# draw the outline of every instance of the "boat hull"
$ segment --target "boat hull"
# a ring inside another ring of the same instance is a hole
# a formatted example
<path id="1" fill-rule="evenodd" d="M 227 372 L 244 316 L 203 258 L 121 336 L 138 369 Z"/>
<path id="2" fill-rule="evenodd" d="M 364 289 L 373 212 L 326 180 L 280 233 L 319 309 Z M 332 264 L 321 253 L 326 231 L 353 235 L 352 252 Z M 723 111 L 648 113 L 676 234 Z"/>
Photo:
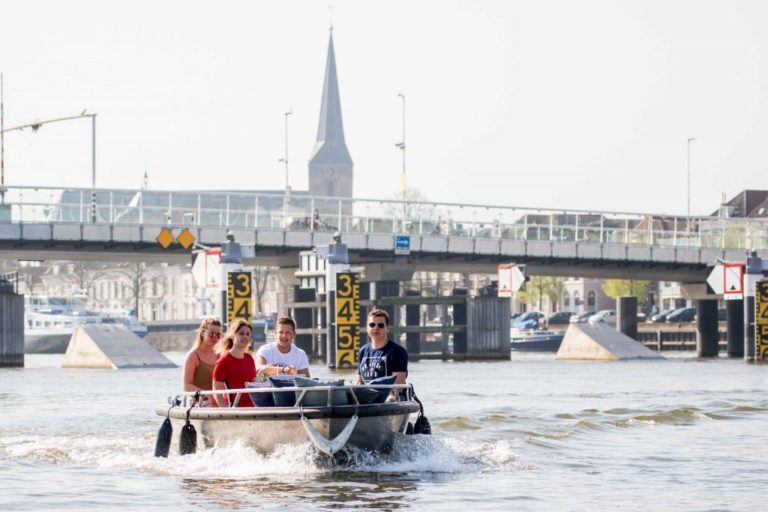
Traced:
<path id="1" fill-rule="evenodd" d="M 382 404 L 302 408 L 191 408 L 190 421 L 196 430 L 198 447 L 208 448 L 241 442 L 264 454 L 271 453 L 278 445 L 299 444 L 312 440 L 301 421 L 302 414 L 321 436 L 330 440 L 336 438 L 344 429 L 356 414 L 358 419 L 354 429 L 346 442 L 346 446 L 371 451 L 385 452 L 390 450 L 397 434 L 405 431 L 410 414 L 418 412 L 419 406 L 414 402 L 395 402 Z M 173 428 L 173 445 L 178 446 L 178 436 L 186 422 L 187 408 L 177 406 L 172 408 L 158 408 L 156 412 L 161 416 L 169 415 Z"/>

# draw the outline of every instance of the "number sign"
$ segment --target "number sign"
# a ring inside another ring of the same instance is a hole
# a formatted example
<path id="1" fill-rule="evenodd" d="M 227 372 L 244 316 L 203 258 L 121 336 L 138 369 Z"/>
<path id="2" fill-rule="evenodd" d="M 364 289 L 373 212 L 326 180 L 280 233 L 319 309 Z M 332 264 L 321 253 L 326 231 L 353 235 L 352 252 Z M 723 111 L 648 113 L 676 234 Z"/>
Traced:
<path id="1" fill-rule="evenodd" d="M 245 319 L 250 325 L 252 318 L 252 292 L 251 273 L 239 271 L 237 272 L 229 272 L 227 278 L 227 313 L 228 325 L 232 325 L 237 319 Z"/>
<path id="2" fill-rule="evenodd" d="M 353 369 L 357 367 L 357 358 L 360 346 L 359 285 L 360 273 L 337 273 L 336 279 L 336 369 Z"/>
<path id="3" fill-rule="evenodd" d="M 755 355 L 756 361 L 764 361 L 768 360 L 768 281 L 760 281 L 756 283 L 755 292 L 755 342 L 756 346 Z"/>

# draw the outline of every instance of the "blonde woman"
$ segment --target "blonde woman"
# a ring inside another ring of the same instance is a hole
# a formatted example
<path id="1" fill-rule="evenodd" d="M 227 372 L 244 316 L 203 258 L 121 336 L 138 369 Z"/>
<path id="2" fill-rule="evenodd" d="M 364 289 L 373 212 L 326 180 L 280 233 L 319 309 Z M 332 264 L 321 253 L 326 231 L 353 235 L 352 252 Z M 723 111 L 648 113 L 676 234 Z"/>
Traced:
<path id="1" fill-rule="evenodd" d="M 197 331 L 195 343 L 187 355 L 183 367 L 183 391 L 212 390 L 213 372 L 218 357 L 214 349 L 222 334 L 222 324 L 217 318 L 208 317 L 203 319 Z"/>
<path id="2" fill-rule="evenodd" d="M 253 381 L 257 374 L 254 359 L 250 352 L 252 340 L 252 328 L 249 323 L 244 320 L 237 320 L 230 328 L 226 336 L 221 339 L 216 347 L 216 351 L 220 356 L 214 367 L 213 378 L 213 390 L 236 389 L 241 389 L 245 387 L 245 382 Z M 234 400 L 236 395 L 232 394 L 227 395 L 215 394 L 214 399 L 219 407 L 229 407 Z M 247 393 L 242 393 L 238 405 L 240 407 L 254 407 Z"/>

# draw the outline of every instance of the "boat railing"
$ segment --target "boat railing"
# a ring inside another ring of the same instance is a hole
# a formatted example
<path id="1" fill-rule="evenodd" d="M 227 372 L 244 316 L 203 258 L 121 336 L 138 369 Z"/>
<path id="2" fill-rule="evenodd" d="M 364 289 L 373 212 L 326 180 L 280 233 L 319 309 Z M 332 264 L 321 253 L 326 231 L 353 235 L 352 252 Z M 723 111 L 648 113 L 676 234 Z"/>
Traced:
<path id="1" fill-rule="evenodd" d="M 367 404 L 361 404 L 354 390 L 359 389 L 390 390 L 400 390 L 400 392 L 394 393 L 395 401 L 413 401 L 413 387 L 409 384 L 394 384 L 390 385 L 380 384 L 347 384 L 340 386 L 284 387 L 266 387 L 219 390 L 182 392 L 177 398 L 181 400 L 179 405 L 183 407 L 203 407 L 203 402 L 200 397 L 211 397 L 211 401 L 215 400 L 212 395 L 236 395 L 229 407 L 237 407 L 242 394 L 282 392 L 300 392 L 294 407 L 301 408 L 307 394 L 311 392 L 325 391 L 327 395 L 327 406 L 333 406 L 333 392 L 344 391 L 350 400 L 349 405 L 359 406 Z M 173 397 L 168 399 L 172 401 Z"/>

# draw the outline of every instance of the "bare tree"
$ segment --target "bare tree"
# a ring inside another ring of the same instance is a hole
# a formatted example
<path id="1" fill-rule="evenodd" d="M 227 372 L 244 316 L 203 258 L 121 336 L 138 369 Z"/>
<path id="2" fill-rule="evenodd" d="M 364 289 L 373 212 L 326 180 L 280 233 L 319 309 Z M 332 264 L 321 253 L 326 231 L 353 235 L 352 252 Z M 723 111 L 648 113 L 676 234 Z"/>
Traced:
<path id="1" fill-rule="evenodd" d="M 253 294 L 256 308 L 255 308 L 259 315 L 263 314 L 263 298 L 268 286 L 269 280 L 274 274 L 273 269 L 269 267 L 255 267 L 253 270 Z"/>

